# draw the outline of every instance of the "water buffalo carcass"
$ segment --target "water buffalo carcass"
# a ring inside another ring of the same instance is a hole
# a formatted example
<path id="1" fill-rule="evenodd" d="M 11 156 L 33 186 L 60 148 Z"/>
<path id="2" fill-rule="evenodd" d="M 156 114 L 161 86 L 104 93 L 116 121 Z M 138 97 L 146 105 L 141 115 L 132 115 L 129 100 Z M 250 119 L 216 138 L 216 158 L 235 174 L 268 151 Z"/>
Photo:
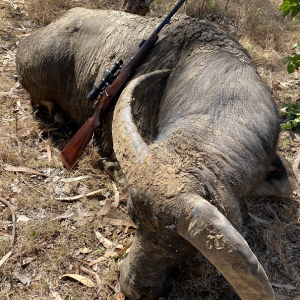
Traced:
<path id="1" fill-rule="evenodd" d="M 264 270 L 244 239 L 239 233 L 242 224 L 241 210 L 246 199 L 253 195 L 268 195 L 285 196 L 292 190 L 293 176 L 287 163 L 276 154 L 279 126 L 278 113 L 271 93 L 259 76 L 248 54 L 238 42 L 216 26 L 183 16 L 177 18 L 161 32 L 159 41 L 119 98 L 114 114 L 109 113 L 104 121 L 102 147 L 105 154 L 114 151 L 126 178 L 130 193 L 128 211 L 137 228 L 135 238 L 129 254 L 120 267 L 120 286 L 128 299 L 155 299 L 160 296 L 173 269 L 199 251 L 223 274 L 243 300 L 275 299 L 274 293 Z M 81 124 L 93 114 L 92 105 L 86 98 L 94 83 L 98 83 L 103 75 L 103 71 L 121 57 L 125 62 L 136 52 L 138 43 L 150 34 L 160 21 L 118 12 L 89 10 L 77 8 L 71 10 L 59 20 L 25 38 L 20 44 L 17 56 L 17 67 L 20 81 L 30 94 L 33 102 L 48 106 L 53 115 L 57 103 L 75 120 Z M 113 137 L 113 149 L 111 141 L 111 132 Z"/>

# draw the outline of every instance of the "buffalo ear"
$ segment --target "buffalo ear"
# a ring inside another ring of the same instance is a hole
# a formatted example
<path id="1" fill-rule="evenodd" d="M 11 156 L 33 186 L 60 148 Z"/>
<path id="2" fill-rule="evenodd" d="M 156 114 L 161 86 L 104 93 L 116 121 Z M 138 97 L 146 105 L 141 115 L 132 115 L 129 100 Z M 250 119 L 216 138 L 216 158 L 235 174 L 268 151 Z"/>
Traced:
<path id="1" fill-rule="evenodd" d="M 187 195 L 185 205 L 186 209 L 177 225 L 177 233 L 181 236 L 195 247 L 216 267 L 229 282 L 243 300 L 275 300 L 275 296 L 271 285 L 263 268 L 245 240 L 235 228 L 230 223 L 225 216 L 220 213 L 217 208 L 201 197 L 197 195 Z"/>
<path id="2" fill-rule="evenodd" d="M 291 164 L 281 155 L 277 153 L 275 158 L 270 167 L 270 169 L 266 176 L 259 187 L 255 192 L 255 196 L 266 196 L 285 197 L 289 196 L 295 188 L 296 184 L 296 177 L 293 171 Z"/>

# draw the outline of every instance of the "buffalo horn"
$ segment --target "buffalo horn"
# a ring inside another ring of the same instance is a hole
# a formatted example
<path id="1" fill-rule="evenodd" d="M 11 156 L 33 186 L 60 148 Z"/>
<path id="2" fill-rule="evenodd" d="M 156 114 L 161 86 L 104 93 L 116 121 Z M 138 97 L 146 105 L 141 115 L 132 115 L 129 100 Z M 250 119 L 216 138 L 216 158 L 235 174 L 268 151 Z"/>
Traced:
<path id="1" fill-rule="evenodd" d="M 219 212 L 217 208 L 201 197 L 197 195 L 189 195 L 186 200 L 187 208 L 178 223 L 177 228 L 178 234 L 188 241 L 202 253 L 223 275 L 233 287 L 242 300 L 275 300 L 274 293 L 266 274 L 263 268 L 245 240 L 239 233 L 230 223 L 224 215 Z"/>
<path id="2" fill-rule="evenodd" d="M 149 153 L 148 146 L 140 135 L 136 126 L 134 123 L 132 113 L 132 102 L 141 97 L 146 88 L 156 81 L 165 77 L 170 74 L 170 70 L 159 70 L 141 76 L 131 81 L 121 94 L 118 101 L 114 114 L 112 130 L 114 147 L 115 153 L 124 173 L 129 176 L 131 168 L 135 165 L 139 165 L 148 157 Z"/>

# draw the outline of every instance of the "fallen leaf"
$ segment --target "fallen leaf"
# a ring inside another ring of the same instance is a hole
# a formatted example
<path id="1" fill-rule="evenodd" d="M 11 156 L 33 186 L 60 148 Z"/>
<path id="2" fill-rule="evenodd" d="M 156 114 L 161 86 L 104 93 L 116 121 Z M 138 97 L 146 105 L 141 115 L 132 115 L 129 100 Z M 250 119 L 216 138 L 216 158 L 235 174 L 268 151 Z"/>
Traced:
<path id="1" fill-rule="evenodd" d="M 12 253 L 12 251 L 8 252 L 0 261 L 0 267 L 4 264 L 11 255 Z"/>
<path id="2" fill-rule="evenodd" d="M 111 257 L 118 255 L 116 254 L 118 253 L 112 251 L 110 252 L 109 252 L 105 254 L 101 257 L 100 257 L 97 259 L 89 263 L 89 266 L 91 266 L 99 262 L 101 262 L 106 260 Z"/>
<path id="3" fill-rule="evenodd" d="M 117 208 L 119 204 L 120 200 L 120 195 L 119 191 L 118 191 L 116 186 L 114 182 L 113 181 L 113 185 L 115 194 L 115 198 L 114 205 L 113 204 L 114 208 Z"/>
<path id="4" fill-rule="evenodd" d="M 98 216 L 102 216 L 107 214 L 111 208 L 112 206 L 112 202 L 110 201 L 106 201 L 104 205 L 101 209 L 98 214 Z"/>
<path id="5" fill-rule="evenodd" d="M 85 254 L 90 253 L 92 250 L 88 248 L 80 248 L 79 251 L 80 253 Z"/>
<path id="6" fill-rule="evenodd" d="M 58 293 L 54 291 L 50 291 L 51 295 L 53 296 L 55 300 L 63 300 L 61 297 Z"/>
<path id="7" fill-rule="evenodd" d="M 297 289 L 296 287 L 290 284 L 273 283 L 271 283 L 271 285 L 279 288 L 282 288 L 291 289 L 289 290 L 293 289 Z"/>
<path id="8" fill-rule="evenodd" d="M 86 197 L 93 196 L 99 194 L 103 192 L 103 189 L 98 190 L 93 192 L 91 192 L 87 194 L 83 194 L 71 197 L 66 197 L 54 198 L 57 200 L 68 201 L 72 201 L 80 199 Z"/>
<path id="9" fill-rule="evenodd" d="M 22 259 L 21 264 L 22 266 L 26 266 L 27 265 L 33 261 L 38 257 L 36 256 L 32 257 L 29 257 Z"/>
<path id="10" fill-rule="evenodd" d="M 272 221 L 265 220 L 260 218 L 255 215 L 248 212 L 249 216 L 254 220 L 262 224 L 266 225 L 270 225 L 274 222 Z"/>
<path id="11" fill-rule="evenodd" d="M 52 156 L 51 152 L 51 148 L 50 145 L 45 142 L 43 142 L 45 147 L 47 151 L 47 154 L 48 162 L 51 162 Z"/>
<path id="12" fill-rule="evenodd" d="M 98 274 L 95 272 L 83 266 L 80 266 L 80 270 L 88 274 L 88 275 L 93 276 L 96 281 L 98 287 L 100 288 L 102 287 L 102 283 L 100 278 Z"/>
<path id="13" fill-rule="evenodd" d="M 73 274 L 65 274 L 61 276 L 61 278 L 68 277 L 69 277 L 83 284 L 88 287 L 96 287 L 96 286 L 93 281 L 86 277 L 81 275 Z"/>
<path id="14" fill-rule="evenodd" d="M 114 247 L 118 249 L 124 248 L 123 247 L 123 246 L 119 244 L 117 244 L 105 238 L 99 231 L 95 231 L 96 236 L 100 242 L 101 243 L 105 246 L 103 247 L 110 248 Z"/>
<path id="15" fill-rule="evenodd" d="M 25 167 L 19 167 L 11 166 L 7 165 L 7 166 L 3 168 L 7 171 L 17 172 L 21 172 L 25 173 L 38 175 L 43 176 L 47 176 L 46 174 L 36 171 L 36 170 Z"/>
<path id="16" fill-rule="evenodd" d="M 128 245 L 119 251 L 117 253 L 114 257 L 118 257 L 122 256 L 129 251 L 130 248 L 132 244 L 132 240 Z"/>
<path id="17" fill-rule="evenodd" d="M 66 178 L 60 179 L 61 182 L 68 183 L 76 181 L 85 180 L 83 179 L 87 179 L 90 177 L 87 175 L 83 175 L 85 176 L 80 176 L 72 178 Z"/>
<path id="18" fill-rule="evenodd" d="M 13 273 L 14 277 L 15 277 L 24 285 L 30 286 L 31 280 L 28 276 L 25 275 L 18 272 L 19 271 L 14 271 Z"/>
<path id="19" fill-rule="evenodd" d="M 31 219 L 27 217 L 28 216 L 22 215 L 17 215 L 17 223 L 20 222 L 27 222 Z"/>
<path id="20" fill-rule="evenodd" d="M 65 219 L 70 218 L 75 214 L 71 211 L 69 210 L 68 209 L 65 213 L 53 219 L 52 218 L 52 222 L 54 220 Z"/>
<path id="21" fill-rule="evenodd" d="M 125 220 L 109 218 L 103 218 L 103 224 L 107 225 L 122 226 L 127 227 L 132 226 L 132 228 L 135 228 L 135 226 L 132 222 Z"/>
<path id="22" fill-rule="evenodd" d="M 126 190 L 120 197 L 120 201 L 122 201 L 128 198 L 129 194 L 128 190 L 127 192 Z"/>
<path id="23" fill-rule="evenodd" d="M 131 226 L 127 226 L 129 227 L 126 227 L 124 232 L 127 233 L 134 233 L 135 231 L 135 227 Z"/>

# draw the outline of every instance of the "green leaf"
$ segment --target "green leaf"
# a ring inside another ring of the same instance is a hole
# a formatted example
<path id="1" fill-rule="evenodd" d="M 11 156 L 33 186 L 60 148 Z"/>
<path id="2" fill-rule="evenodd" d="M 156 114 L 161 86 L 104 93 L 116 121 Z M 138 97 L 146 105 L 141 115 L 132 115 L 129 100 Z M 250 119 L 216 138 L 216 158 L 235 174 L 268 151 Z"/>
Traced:
<path id="1" fill-rule="evenodd" d="M 292 73 L 296 70 L 295 69 L 294 65 L 290 64 L 289 65 L 288 63 L 287 68 L 288 73 Z"/>
<path id="2" fill-rule="evenodd" d="M 286 124 L 286 126 L 287 130 L 291 130 L 292 129 L 292 125 L 291 121 L 288 121 Z"/>
<path id="3" fill-rule="evenodd" d="M 300 13 L 300 6 L 299 6 L 295 8 L 294 8 L 291 13 L 291 16 L 294 17 Z"/>
<path id="4" fill-rule="evenodd" d="M 285 148 L 287 147 L 287 141 L 288 143 L 287 139 L 284 139 L 282 142 L 282 147 Z"/>
<path id="5" fill-rule="evenodd" d="M 292 48 L 292 50 L 293 50 L 298 47 L 299 47 L 299 43 L 295 43 Z"/>
<path id="6" fill-rule="evenodd" d="M 291 56 L 287 56 L 283 58 L 284 62 L 286 63 L 290 63 L 292 59 Z"/>

